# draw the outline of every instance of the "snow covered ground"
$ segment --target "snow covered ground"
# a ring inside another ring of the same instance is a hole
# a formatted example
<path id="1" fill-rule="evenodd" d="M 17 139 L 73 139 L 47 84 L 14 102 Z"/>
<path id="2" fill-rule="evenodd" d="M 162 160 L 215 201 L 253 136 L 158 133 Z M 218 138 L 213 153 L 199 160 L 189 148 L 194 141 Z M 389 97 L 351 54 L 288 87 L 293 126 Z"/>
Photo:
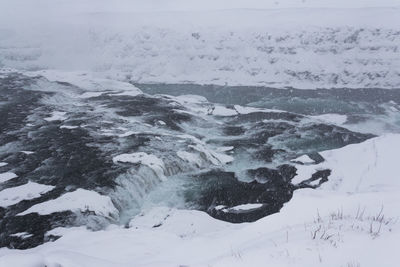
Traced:
<path id="1" fill-rule="evenodd" d="M 150 210 L 132 219 L 128 228 L 112 226 L 103 231 L 93 232 L 81 228 L 55 229 L 48 234 L 63 235 L 57 241 L 44 244 L 36 248 L 23 251 L 0 249 L 0 266 L 251 266 L 365 266 L 397 266 L 400 258 L 397 252 L 400 240 L 399 215 L 398 204 L 400 200 L 400 181 L 397 175 L 397 157 L 400 140 L 400 134 L 389 134 L 338 149 L 321 153 L 327 161 L 316 165 L 299 165 L 299 176 L 294 178 L 294 183 L 303 181 L 300 173 L 329 166 L 334 172 L 327 182 L 317 189 L 304 189 L 295 191 L 293 199 L 278 213 L 264 218 L 254 223 L 230 224 L 213 219 L 203 212 L 171 209 L 161 207 Z"/>
<path id="2" fill-rule="evenodd" d="M 4 207 L 8 206 L 13 205 L 23 200 L 29 199 L 33 199 L 38 197 L 42 194 L 46 193 L 54 188 L 54 186 L 44 185 L 39 184 L 32 182 L 28 182 L 28 183 L 17 187 L 4 189 L 5 190 L 0 191 L 0 206 Z"/>
<path id="3" fill-rule="evenodd" d="M 400 88 L 400 63 L 399 48 L 400 39 L 399 2 L 395 0 L 341 1 L 326 0 L 256 1 L 184 1 L 180 0 L 166 1 L 120 1 L 115 2 L 87 0 L 83 1 L 48 1 L 7 0 L 0 3 L 0 66 L 29 70 L 49 69 L 93 71 L 103 77 L 140 82 L 187 83 L 243 85 L 264 85 L 274 87 L 317 88 L 365 87 Z"/>

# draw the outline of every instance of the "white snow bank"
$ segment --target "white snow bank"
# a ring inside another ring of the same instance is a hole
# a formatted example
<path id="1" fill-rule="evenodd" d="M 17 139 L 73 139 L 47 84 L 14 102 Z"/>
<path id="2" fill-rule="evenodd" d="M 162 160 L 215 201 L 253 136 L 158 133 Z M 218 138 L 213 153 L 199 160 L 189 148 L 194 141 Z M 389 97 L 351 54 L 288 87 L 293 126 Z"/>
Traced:
<path id="1" fill-rule="evenodd" d="M 321 152 L 321 156 L 326 160 L 318 165 L 307 166 L 297 165 L 298 171 L 301 177 L 295 177 L 294 181 L 299 183 L 303 179 L 310 178 L 312 173 L 320 169 L 331 169 L 332 173 L 329 179 L 329 183 L 324 184 L 322 188 L 343 192 L 358 192 L 390 190 L 398 190 L 400 186 L 400 180 L 396 175 L 397 172 L 395 167 L 398 163 L 398 149 L 400 146 L 400 135 L 394 134 L 390 134 L 371 139 L 359 144 L 350 145 L 339 149 Z"/>
<path id="2" fill-rule="evenodd" d="M 139 163 L 145 165 L 154 171 L 157 176 L 161 179 L 165 179 L 165 165 L 163 161 L 154 155 L 148 154 L 144 152 L 139 152 L 135 153 L 127 154 L 122 154 L 114 157 L 113 160 L 115 162 L 135 163 Z"/>
<path id="3" fill-rule="evenodd" d="M 184 238 L 192 237 L 196 235 L 205 234 L 209 235 L 212 232 L 221 230 L 228 225 L 228 223 L 216 220 L 210 220 L 209 216 L 203 212 L 187 210 L 179 210 L 163 207 L 158 207 L 150 210 L 137 216 L 130 221 L 129 227 L 133 229 L 145 229 L 149 230 L 152 228 L 162 227 L 162 231 L 167 231 L 183 237 Z"/>
<path id="4" fill-rule="evenodd" d="M 27 210 L 18 214 L 20 216 L 25 215 L 31 213 L 37 213 L 41 215 L 47 215 L 55 212 L 68 211 L 78 212 L 79 211 L 83 212 L 87 211 L 91 211 L 98 215 L 111 218 L 118 218 L 119 212 L 114 206 L 110 198 L 110 197 L 101 195 L 96 192 L 82 189 L 78 189 L 75 191 L 66 193 L 58 198 L 37 204 L 33 206 Z"/>
<path id="5" fill-rule="evenodd" d="M 5 207 L 16 204 L 23 200 L 28 200 L 36 198 L 41 196 L 41 195 L 54 189 L 54 186 L 40 184 L 29 181 L 28 183 L 20 186 L 5 189 L 0 192 L 0 207 Z"/>
<path id="6" fill-rule="evenodd" d="M 0 162 L 0 167 L 2 167 L 8 165 L 8 163 L 4 162 Z"/>
<path id="7" fill-rule="evenodd" d="M 0 173 L 0 183 L 3 183 L 14 178 L 19 177 L 14 173 L 10 172 L 6 172 L 4 173 Z"/>
<path id="8" fill-rule="evenodd" d="M 88 97 L 90 93 L 94 94 L 90 97 L 97 96 L 100 92 L 109 91 L 123 91 L 121 92 L 129 91 L 142 92 L 132 84 L 111 79 L 99 77 L 95 73 L 91 72 L 92 73 L 74 71 L 66 72 L 68 71 L 46 70 L 41 71 L 27 72 L 26 74 L 31 76 L 35 76 L 39 75 L 44 77 L 48 80 L 54 82 L 56 81 L 61 82 L 66 82 L 81 88 L 83 88 L 92 92 L 87 92 L 84 96 Z"/>
<path id="9" fill-rule="evenodd" d="M 32 76 L 42 76 L 48 80 L 52 82 L 62 82 L 71 84 L 80 88 L 88 91 L 76 96 L 78 98 L 88 98 L 101 96 L 102 94 L 107 93 L 111 95 L 124 95 L 135 96 L 142 93 L 142 91 L 133 85 L 129 83 L 116 80 L 112 79 L 105 78 L 95 72 L 90 72 L 68 71 L 46 70 L 36 71 L 24 72 L 25 75 Z"/>
<path id="10" fill-rule="evenodd" d="M 299 162 L 305 164 L 310 164 L 315 162 L 315 161 L 311 159 L 308 155 L 303 155 L 295 159 L 290 160 L 293 162 Z"/>

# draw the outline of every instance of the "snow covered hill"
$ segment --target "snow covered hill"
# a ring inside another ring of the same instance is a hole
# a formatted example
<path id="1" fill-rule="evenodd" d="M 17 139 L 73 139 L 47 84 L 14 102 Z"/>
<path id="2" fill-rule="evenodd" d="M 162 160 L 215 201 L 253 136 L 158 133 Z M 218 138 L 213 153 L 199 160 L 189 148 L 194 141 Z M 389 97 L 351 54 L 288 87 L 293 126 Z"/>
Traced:
<path id="1" fill-rule="evenodd" d="M 27 70 L 52 69 L 94 71 L 115 79 L 140 82 L 184 83 L 243 85 L 261 85 L 274 87 L 317 88 L 347 87 L 354 88 L 400 88 L 400 67 L 399 46 L 400 42 L 399 1 L 249 1 L 210 1 L 200 4 L 195 1 L 150 1 L 147 5 L 140 1 L 121 1 L 111 5 L 109 1 L 53 1 L 43 0 L 34 5 L 27 0 L 0 2 L 0 66 Z"/>

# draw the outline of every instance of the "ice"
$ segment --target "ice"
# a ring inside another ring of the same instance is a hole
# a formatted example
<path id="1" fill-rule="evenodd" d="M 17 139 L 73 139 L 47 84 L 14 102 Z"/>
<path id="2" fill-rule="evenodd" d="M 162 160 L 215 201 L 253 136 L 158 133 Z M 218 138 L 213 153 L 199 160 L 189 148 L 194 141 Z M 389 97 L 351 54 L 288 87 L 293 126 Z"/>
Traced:
<path id="1" fill-rule="evenodd" d="M 233 161 L 234 159 L 233 157 L 225 154 L 216 152 L 209 149 L 204 145 L 200 143 L 199 143 L 195 145 L 189 145 L 189 148 L 191 148 L 199 152 L 209 161 L 213 164 L 215 165 L 219 165 L 228 163 Z"/>
<path id="2" fill-rule="evenodd" d="M 223 147 L 219 147 L 215 150 L 218 152 L 227 152 L 232 150 L 235 148 L 232 146 L 227 146 Z"/>
<path id="3" fill-rule="evenodd" d="M 51 116 L 44 119 L 45 120 L 49 122 L 56 121 L 62 121 L 67 119 L 67 117 L 65 115 L 68 113 L 59 111 L 54 111 Z"/>
<path id="4" fill-rule="evenodd" d="M 114 157 L 113 160 L 114 162 L 135 163 L 139 163 L 145 165 L 153 170 L 158 177 L 163 180 L 165 179 L 165 166 L 163 161 L 154 155 L 148 154 L 144 152 L 139 152 L 135 153 L 127 154 L 122 154 Z"/>
<path id="5" fill-rule="evenodd" d="M 20 151 L 20 152 L 25 154 L 28 155 L 34 154 L 36 152 L 30 151 Z"/>
<path id="6" fill-rule="evenodd" d="M 244 204 L 232 207 L 231 207 L 228 209 L 223 209 L 223 211 L 242 211 L 254 209 L 260 208 L 263 204 L 257 203 L 247 203 L 249 204 Z"/>
<path id="7" fill-rule="evenodd" d="M 33 235 L 27 232 L 20 232 L 18 233 L 13 234 L 10 236 L 18 237 L 22 239 L 28 238 L 32 236 Z"/>
<path id="8" fill-rule="evenodd" d="M 129 91 L 125 91 L 118 93 L 110 94 L 108 95 L 115 96 L 136 96 L 142 93 L 141 92 L 140 90 L 136 88 L 137 90 Z"/>
<path id="9" fill-rule="evenodd" d="M 86 92 L 82 94 L 78 97 L 83 98 L 88 98 L 97 97 L 102 95 L 106 92 Z"/>
<path id="10" fill-rule="evenodd" d="M 241 105 L 235 105 L 234 107 L 236 111 L 240 114 L 248 114 L 258 112 L 264 112 L 268 113 L 273 112 L 284 112 L 280 110 L 269 109 L 265 109 L 249 107 L 239 106 Z"/>
<path id="11" fill-rule="evenodd" d="M 211 114 L 217 116 L 234 116 L 238 114 L 238 113 L 235 109 L 217 105 L 210 109 L 209 114 Z"/>
<path id="12" fill-rule="evenodd" d="M 183 160 L 187 161 L 187 162 L 195 164 L 198 167 L 202 166 L 203 161 L 199 155 L 197 154 L 184 151 L 177 151 L 177 156 Z"/>
<path id="13" fill-rule="evenodd" d="M 80 127 L 78 126 L 71 126 L 67 125 L 64 125 L 60 126 L 60 129 L 75 129 Z"/>
<path id="14" fill-rule="evenodd" d="M 0 183 L 3 183 L 14 178 L 19 177 L 14 173 L 10 172 L 6 172 L 4 173 L 0 173 Z"/>
<path id="15" fill-rule="evenodd" d="M 347 121 L 347 117 L 346 115 L 336 114 L 325 114 L 321 115 L 311 116 L 309 117 L 312 118 L 316 119 L 325 123 L 331 124 L 342 125 Z"/>
<path id="16" fill-rule="evenodd" d="M 26 210 L 18 214 L 18 216 L 22 216 L 31 213 L 37 213 L 41 215 L 47 215 L 55 212 L 68 211 L 80 212 L 91 211 L 98 215 L 114 219 L 118 218 L 119 214 L 118 210 L 114 206 L 110 198 L 110 197 L 102 195 L 96 192 L 83 189 L 78 189 L 75 191 L 66 193 L 58 198 L 37 204 Z"/>
<path id="17" fill-rule="evenodd" d="M 54 189 L 56 187 L 49 185 L 45 185 L 36 183 L 29 181 L 28 183 L 20 186 L 8 188 L 0 191 L 0 207 L 5 207 L 13 205 L 18 203 L 23 200 L 29 200 L 37 198 L 46 193 Z"/>
<path id="18" fill-rule="evenodd" d="M 182 104 L 186 106 L 187 104 L 194 103 L 208 103 L 208 101 L 205 97 L 197 95 L 181 95 L 174 98 Z"/>

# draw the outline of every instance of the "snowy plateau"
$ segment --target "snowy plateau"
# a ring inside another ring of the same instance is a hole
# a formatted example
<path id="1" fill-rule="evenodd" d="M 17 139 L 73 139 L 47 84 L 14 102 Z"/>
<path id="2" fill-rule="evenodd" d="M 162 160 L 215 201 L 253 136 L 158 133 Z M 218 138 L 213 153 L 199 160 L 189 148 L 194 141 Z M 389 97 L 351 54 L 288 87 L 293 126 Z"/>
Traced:
<path id="1" fill-rule="evenodd" d="M 400 141 L 400 0 L 394 0 L 116 0 L 0 0 L 0 267 L 198 267 L 202 266 L 333 267 L 400 267 L 400 179 L 398 170 Z"/>

